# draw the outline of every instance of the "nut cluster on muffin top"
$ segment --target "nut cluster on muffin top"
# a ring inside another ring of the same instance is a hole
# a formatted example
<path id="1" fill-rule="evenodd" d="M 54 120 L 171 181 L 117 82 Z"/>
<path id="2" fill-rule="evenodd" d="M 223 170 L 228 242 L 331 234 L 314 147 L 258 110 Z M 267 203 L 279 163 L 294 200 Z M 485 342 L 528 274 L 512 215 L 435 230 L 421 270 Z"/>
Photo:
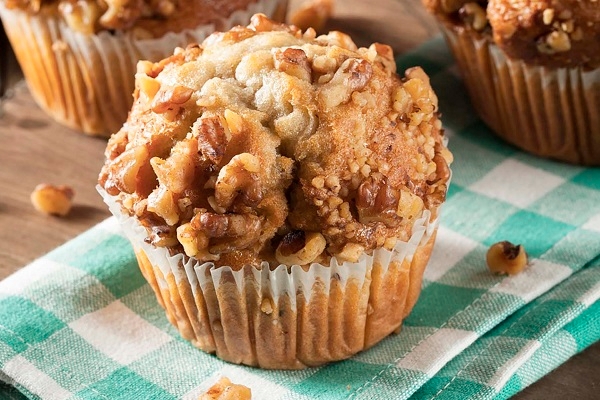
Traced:
<path id="1" fill-rule="evenodd" d="M 237 10 L 246 8 L 258 0 L 230 0 L 224 1 L 202 0 L 55 0 L 0 0 L 4 2 L 8 8 L 19 8 L 34 13 L 55 13 L 61 16 L 73 30 L 86 34 L 90 34 L 105 30 L 131 30 L 140 39 L 159 37 L 168 32 L 177 32 L 187 29 L 192 29 L 201 24 L 218 23 L 220 18 L 227 17 Z"/>
<path id="2" fill-rule="evenodd" d="M 392 248 L 397 240 L 409 239 L 414 222 L 427 208 L 436 218 L 438 207 L 445 198 L 450 172 L 451 155 L 444 145 L 436 98 L 425 73 L 419 68 L 410 69 L 402 80 L 396 73 L 391 47 L 379 44 L 359 49 L 346 34 L 335 32 L 316 37 L 314 30 L 301 31 L 256 14 L 248 27 L 237 27 L 228 32 L 213 34 L 201 44 L 178 50 L 171 57 L 158 63 L 140 62 L 136 76 L 135 101 L 127 122 L 110 140 L 106 152 L 106 163 L 99 177 L 100 185 L 120 202 L 125 212 L 136 218 L 147 228 L 149 243 L 205 261 L 210 260 L 219 265 L 241 266 L 266 260 L 272 264 L 306 265 L 312 262 L 326 262 L 331 256 L 354 261 L 363 253 L 381 247 Z"/>
<path id="3" fill-rule="evenodd" d="M 594 69 L 600 65 L 600 1 L 594 0 L 498 0 L 480 1 L 458 0 L 423 0 L 427 8 L 448 23 L 454 24 L 486 34 L 492 34 L 495 42 L 509 57 L 522 60 L 527 63 L 552 67 L 582 67 L 586 69 Z"/>

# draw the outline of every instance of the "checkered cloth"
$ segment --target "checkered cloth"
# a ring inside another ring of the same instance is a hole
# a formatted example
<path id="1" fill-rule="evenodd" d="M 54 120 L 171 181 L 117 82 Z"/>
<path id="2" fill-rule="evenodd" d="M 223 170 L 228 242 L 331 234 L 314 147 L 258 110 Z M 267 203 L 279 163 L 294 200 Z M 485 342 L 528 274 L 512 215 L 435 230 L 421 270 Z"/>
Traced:
<path id="1" fill-rule="evenodd" d="M 393 335 L 371 349 L 343 362 L 301 371 L 267 371 L 228 364 L 191 347 L 169 323 L 139 271 L 132 250 L 113 217 L 0 282 L 0 378 L 13 386 L 4 385 L 0 396 L 54 399 L 195 399 L 222 375 L 251 388 L 255 399 L 402 399 L 508 398 L 600 338 L 600 169 L 574 167 L 528 156 L 494 137 L 472 111 L 443 41 L 439 38 L 399 60 L 400 70 L 413 65 L 424 65 L 440 98 L 443 117 L 455 158 L 452 185 L 442 215 L 438 236 L 419 301 L 399 335 Z M 501 239 L 524 244 L 532 264 L 521 274 L 511 277 L 494 276 L 487 271 L 484 260 L 487 247 Z"/>

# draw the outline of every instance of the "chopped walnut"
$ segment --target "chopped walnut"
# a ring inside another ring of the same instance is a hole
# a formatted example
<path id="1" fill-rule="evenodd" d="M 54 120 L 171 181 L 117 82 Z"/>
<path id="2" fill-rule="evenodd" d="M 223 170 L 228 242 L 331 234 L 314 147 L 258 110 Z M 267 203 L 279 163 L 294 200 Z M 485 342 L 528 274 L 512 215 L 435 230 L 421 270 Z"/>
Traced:
<path id="1" fill-rule="evenodd" d="M 69 26 L 76 31 L 89 35 L 94 33 L 96 29 L 96 23 L 102 14 L 103 11 L 98 3 L 94 1 L 60 1 L 58 9 Z"/>
<path id="2" fill-rule="evenodd" d="M 510 59 L 523 61 L 527 65 L 554 68 L 581 68 L 586 71 L 596 68 L 600 61 L 600 41 L 596 40 L 600 32 L 600 25 L 597 23 L 600 17 L 600 2 L 580 1 L 553 1 L 547 0 L 539 1 L 517 2 L 505 0 L 489 0 L 485 9 L 490 28 L 485 34 L 490 43 L 498 46 Z M 434 2 L 440 0 L 424 0 Z"/>
<path id="3" fill-rule="evenodd" d="M 155 96 L 159 90 L 161 85 L 157 80 L 149 76 L 145 73 L 136 73 L 136 88 L 140 90 L 140 92 L 147 96 L 148 100 L 153 100 Z"/>
<path id="4" fill-rule="evenodd" d="M 478 3 L 474 2 L 470 2 L 465 4 L 460 8 L 459 13 L 462 19 L 470 25 L 473 29 L 477 31 L 481 31 L 488 25 L 488 21 L 486 12 Z"/>
<path id="5" fill-rule="evenodd" d="M 399 199 L 397 205 L 396 214 L 404 220 L 408 221 L 412 221 L 416 218 L 421 215 L 424 207 L 424 202 L 420 197 L 408 190 L 401 190 L 399 195 Z"/>
<path id="6" fill-rule="evenodd" d="M 327 21 L 330 17 L 333 11 L 333 0 L 311 0 L 309 1 L 304 1 L 299 8 L 292 13 L 290 17 L 290 22 L 301 29 L 304 30 L 313 27 L 318 33 L 324 28 Z"/>
<path id="7" fill-rule="evenodd" d="M 362 223 L 377 222 L 382 222 L 389 226 L 396 226 L 400 222 L 396 213 L 397 208 L 400 195 L 397 189 L 391 187 L 385 177 L 378 179 L 370 177 L 361 183 L 358 189 L 356 202 L 356 206 L 358 210 L 359 219 Z"/>
<path id="8" fill-rule="evenodd" d="M 569 35 L 564 31 L 558 30 L 552 32 L 543 38 L 538 44 L 538 49 L 541 53 L 550 54 L 569 51 L 571 48 L 571 43 Z"/>
<path id="9" fill-rule="evenodd" d="M 64 185 L 56 186 L 48 184 L 40 184 L 35 188 L 30 197 L 32 203 L 35 209 L 40 212 L 46 214 L 61 216 L 66 216 L 69 212 L 72 206 L 72 200 L 74 196 L 74 192 L 72 188 Z"/>
<path id="10" fill-rule="evenodd" d="M 326 108 L 332 108 L 344 103 L 348 102 L 353 92 L 363 89 L 372 76 L 372 66 L 365 60 L 361 60 L 352 58 L 343 62 L 332 78 L 323 88 L 320 94 L 320 98 Z"/>
<path id="11" fill-rule="evenodd" d="M 142 10 L 137 0 L 105 0 L 107 7 L 108 7 L 104 14 L 99 19 L 99 23 L 103 26 L 110 29 L 127 29 L 132 27 L 135 20 L 137 20 L 142 14 Z"/>
<path id="12" fill-rule="evenodd" d="M 181 225 L 177 228 L 177 237 L 178 241 L 182 244 L 185 253 L 190 257 L 197 257 L 200 251 L 207 248 L 209 243 L 207 238 L 203 233 L 193 228 L 189 222 L 185 224 Z"/>
<path id="13" fill-rule="evenodd" d="M 256 242 L 260 235 L 261 231 L 261 222 L 260 218 L 252 214 L 219 214 L 208 212 L 202 212 L 195 215 L 190 223 L 191 227 L 196 231 L 205 235 L 210 239 L 214 239 L 209 243 L 208 251 L 212 254 L 216 254 L 245 249 Z M 203 251 L 207 249 L 197 249 Z"/>
<path id="14" fill-rule="evenodd" d="M 198 138 L 198 151 L 211 160 L 212 164 L 219 164 L 221 161 L 225 153 L 227 145 L 231 137 L 231 133 L 228 128 L 228 123 L 217 116 L 210 117 L 199 118 L 193 128 L 192 134 Z"/>
<path id="15" fill-rule="evenodd" d="M 339 262 L 346 262 L 344 261 L 353 262 L 357 262 L 361 255 L 364 254 L 365 249 L 362 245 L 354 243 L 347 243 L 340 252 L 336 254 L 336 257 Z"/>
<path id="16" fill-rule="evenodd" d="M 294 231 L 287 234 L 282 240 L 277 248 L 275 255 L 277 260 L 282 264 L 287 265 L 307 265 L 314 261 L 325 250 L 326 244 L 326 240 L 320 233 L 312 232 L 306 233 L 303 231 Z"/>
<path id="17" fill-rule="evenodd" d="M 201 395 L 198 400 L 251 400 L 252 395 L 251 393 L 251 389 L 241 384 L 234 384 L 226 377 L 221 377 L 214 385 L 209 388 L 207 392 Z"/>
<path id="18" fill-rule="evenodd" d="M 550 8 L 546 9 L 545 9 L 542 14 L 543 23 L 546 25 L 551 25 L 554 19 L 554 9 Z"/>
<path id="19" fill-rule="evenodd" d="M 229 163 L 223 167 L 219 173 L 215 186 L 215 200 L 218 205 L 226 209 L 230 207 L 236 198 L 240 198 L 243 203 L 249 206 L 256 206 L 262 199 L 261 185 L 257 174 L 260 170 L 260 162 L 254 155 L 247 153 L 243 153 L 233 157 Z"/>
<path id="20" fill-rule="evenodd" d="M 175 88 L 160 89 L 153 101 L 152 110 L 153 112 L 161 114 L 171 110 L 177 109 L 183 106 L 191 97 L 193 93 L 192 89 L 181 86 L 176 86 Z"/>
<path id="21" fill-rule="evenodd" d="M 503 241 L 493 244 L 488 250 L 486 257 L 487 264 L 490 271 L 497 274 L 503 274 L 514 275 L 519 273 L 528 265 L 528 257 L 526 252 L 522 245 L 515 245 L 507 241 Z"/>
<path id="22" fill-rule="evenodd" d="M 275 52 L 275 68 L 278 70 L 306 81 L 311 81 L 311 68 L 305 52 L 302 49 L 288 48 L 286 50 Z"/>

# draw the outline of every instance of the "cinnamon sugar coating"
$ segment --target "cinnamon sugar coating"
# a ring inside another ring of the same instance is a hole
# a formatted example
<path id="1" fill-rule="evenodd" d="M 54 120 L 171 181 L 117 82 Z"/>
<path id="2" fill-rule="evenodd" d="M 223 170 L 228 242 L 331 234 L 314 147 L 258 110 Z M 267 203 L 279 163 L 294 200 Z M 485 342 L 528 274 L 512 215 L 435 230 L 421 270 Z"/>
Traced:
<path id="1" fill-rule="evenodd" d="M 600 65 L 600 0 L 524 0 L 520 1 L 510 0 L 471 1 L 461 0 L 423 0 L 426 7 L 441 19 L 459 29 L 473 29 L 487 35 L 511 58 L 522 60 L 529 64 L 559 68 L 564 67 L 581 67 L 585 69 L 594 69 Z M 484 12 L 486 21 L 481 25 L 479 16 Z"/>
<path id="2" fill-rule="evenodd" d="M 117 196 L 125 212 L 138 218 L 148 231 L 148 241 L 195 258 L 237 268 L 265 260 L 274 265 L 325 262 L 332 256 L 353 261 L 360 254 L 385 246 L 391 248 L 397 239 L 408 240 L 414 221 L 427 209 L 436 217 L 439 205 L 444 201 L 450 174 L 448 165 L 452 157 L 444 145 L 437 109 L 437 100 L 426 74 L 419 68 L 409 69 L 403 79 L 396 74 L 391 48 L 377 43 L 367 48 L 358 48 L 347 35 L 337 32 L 317 37 L 312 29 L 306 31 L 274 22 L 260 14 L 254 16 L 250 25 L 211 35 L 203 44 L 177 50 L 173 56 L 158 63 L 140 62 L 136 79 L 135 102 L 125 126 L 110 139 L 99 183 L 110 195 Z"/>

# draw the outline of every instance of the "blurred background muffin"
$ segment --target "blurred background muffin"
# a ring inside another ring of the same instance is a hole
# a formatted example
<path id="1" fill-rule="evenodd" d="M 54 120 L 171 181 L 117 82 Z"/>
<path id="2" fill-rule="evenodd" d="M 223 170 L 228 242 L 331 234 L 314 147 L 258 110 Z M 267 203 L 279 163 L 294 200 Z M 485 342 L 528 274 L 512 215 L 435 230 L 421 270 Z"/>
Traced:
<path id="1" fill-rule="evenodd" d="M 509 142 L 533 154 L 577 164 L 600 165 L 600 1 L 560 0 L 514 1 L 508 0 L 473 1 L 459 0 L 423 0 L 425 5 L 440 21 L 442 30 L 459 66 L 474 107 L 486 123 L 500 136 Z"/>
<path id="2" fill-rule="evenodd" d="M 0 102 L 7 91 L 19 81 L 22 77 L 22 75 L 7 37 L 0 20 Z M 0 108 L 0 116 L 2 113 L 2 108 Z"/>
<path id="3" fill-rule="evenodd" d="M 108 136 L 120 128 L 133 101 L 132 96 L 137 61 L 141 59 L 156 61 L 168 56 L 176 46 L 184 46 L 191 42 L 200 42 L 213 31 L 227 29 L 239 24 L 246 25 L 253 13 L 262 12 L 278 20 L 284 20 L 287 7 L 287 0 L 245 0 L 225 1 L 203 0 L 194 1 L 178 0 L 0 0 L 0 17 L 33 96 L 39 105 L 58 121 L 74 129 L 93 135 Z"/>
<path id="4" fill-rule="evenodd" d="M 142 62 L 136 77 L 135 101 L 125 125 L 107 142 L 106 161 L 99 178 L 100 191 L 132 243 L 142 271 L 170 320 L 187 340 L 227 361 L 269 368 L 299 369 L 345 358 L 372 346 L 399 328 L 419 297 L 422 277 L 434 243 L 438 217 L 447 192 L 452 156 L 446 147 L 436 97 L 422 68 L 412 68 L 398 76 L 391 47 L 379 44 L 358 48 L 349 36 L 339 32 L 317 36 L 313 28 L 303 31 L 255 14 L 250 25 L 211 35 L 200 45 L 179 49 L 170 57 L 157 63 Z"/>

